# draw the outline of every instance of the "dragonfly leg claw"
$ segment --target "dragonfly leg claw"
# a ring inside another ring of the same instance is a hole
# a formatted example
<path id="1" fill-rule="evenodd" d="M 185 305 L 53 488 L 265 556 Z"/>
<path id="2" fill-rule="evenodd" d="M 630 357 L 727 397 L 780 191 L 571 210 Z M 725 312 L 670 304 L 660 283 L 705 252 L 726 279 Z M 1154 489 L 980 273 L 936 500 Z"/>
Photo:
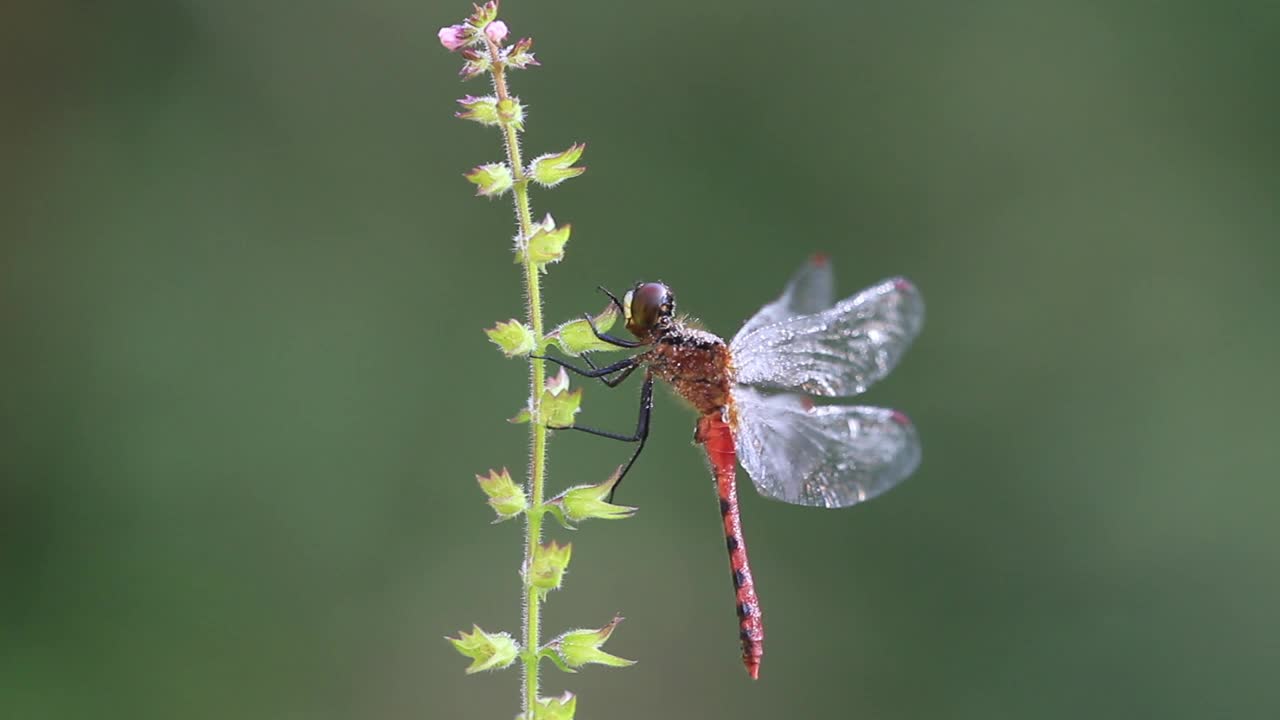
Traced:
<path id="1" fill-rule="evenodd" d="M 625 308 L 621 302 L 613 293 L 603 286 L 597 286 L 597 289 L 607 296 L 618 310 L 621 316 L 625 318 L 627 315 Z"/>

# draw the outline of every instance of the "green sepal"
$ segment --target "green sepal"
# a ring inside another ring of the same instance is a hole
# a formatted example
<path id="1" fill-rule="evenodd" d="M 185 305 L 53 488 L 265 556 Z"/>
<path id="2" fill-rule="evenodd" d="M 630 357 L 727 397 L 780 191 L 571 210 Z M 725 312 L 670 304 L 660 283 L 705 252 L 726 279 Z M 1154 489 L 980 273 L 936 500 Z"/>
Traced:
<path id="1" fill-rule="evenodd" d="M 520 103 L 518 98 L 509 98 L 496 101 L 495 114 L 498 121 L 505 125 L 509 125 L 518 131 L 523 131 L 523 122 L 525 118 L 524 106 Z"/>
<path id="2" fill-rule="evenodd" d="M 538 698 L 533 709 L 533 720 L 573 720 L 576 707 L 576 696 L 567 691 L 559 698 Z M 531 720 L 523 713 L 516 717 L 516 720 Z"/>
<path id="3" fill-rule="evenodd" d="M 582 399 L 582 390 L 578 389 L 559 396 L 554 396 L 550 398 L 544 398 L 543 408 L 544 424 L 553 428 L 565 428 L 572 427 L 574 423 L 574 417 L 580 410 Z"/>
<path id="4" fill-rule="evenodd" d="M 549 230 L 544 226 L 536 229 L 527 244 L 526 250 L 527 256 L 541 272 L 545 273 L 549 264 L 560 262 L 564 256 L 564 247 L 570 237 L 572 226 L 568 224 L 558 228 L 552 226 Z"/>
<path id="5" fill-rule="evenodd" d="M 527 423 L 531 421 L 532 415 L 531 410 L 527 407 L 520 409 L 513 417 L 507 419 L 508 423 L 517 424 Z"/>
<path id="6" fill-rule="evenodd" d="M 465 109 L 454 115 L 461 119 L 471 120 L 487 126 L 497 125 L 500 121 L 497 98 L 490 96 L 476 97 L 468 95 L 456 101 Z"/>
<path id="7" fill-rule="evenodd" d="M 620 466 L 607 480 L 597 485 L 585 485 L 569 488 L 547 503 L 548 507 L 561 509 L 564 517 L 562 524 L 579 522 L 586 519 L 596 518 L 601 519 L 623 519 L 631 517 L 637 511 L 636 507 L 618 505 L 607 502 L 606 498 L 610 495 L 621 476 L 624 467 Z"/>
<path id="8" fill-rule="evenodd" d="M 582 155 L 586 147 L 585 143 L 579 143 L 558 154 L 547 154 L 537 157 L 530 163 L 527 174 L 537 183 L 546 187 L 553 187 L 566 180 L 580 175 L 585 172 L 586 168 L 572 166 Z"/>
<path id="9" fill-rule="evenodd" d="M 532 38 L 522 38 L 512 46 L 506 49 L 505 64 L 508 68 L 524 69 L 530 66 L 536 66 L 540 65 L 531 50 L 533 41 Z"/>
<path id="10" fill-rule="evenodd" d="M 510 190 L 513 184 L 513 178 L 510 168 L 504 163 L 489 163 L 477 167 L 465 174 L 465 178 L 477 186 L 477 195 L 492 197 L 500 195 Z"/>
<path id="11" fill-rule="evenodd" d="M 540 545 L 535 551 L 530 565 L 527 571 L 527 581 L 537 592 L 540 598 L 545 599 L 548 592 L 561 587 L 564 575 L 571 557 L 572 543 L 568 543 L 562 546 L 553 540 L 546 545 Z"/>
<path id="12" fill-rule="evenodd" d="M 472 634 L 460 630 L 458 638 L 446 637 L 460 654 L 472 659 L 473 663 L 465 670 L 466 674 L 505 668 L 513 663 L 519 652 L 519 647 L 510 634 L 505 632 L 489 633 L 474 624 Z"/>
<path id="13" fill-rule="evenodd" d="M 469 80 L 489 72 L 492 66 L 492 62 L 489 53 L 472 48 L 464 48 L 459 53 L 464 59 L 464 64 L 459 73 L 464 80 Z"/>
<path id="14" fill-rule="evenodd" d="M 554 427 L 568 427 L 573 425 L 574 417 L 581 409 L 583 391 L 579 389 L 570 391 L 568 374 L 562 367 L 557 374 L 545 380 L 544 389 L 541 401 L 541 424 Z M 507 421 L 515 424 L 531 422 L 533 414 L 531 408 L 525 406 Z"/>
<path id="15" fill-rule="evenodd" d="M 553 380 L 548 380 L 547 384 L 548 388 L 543 391 L 543 424 L 553 428 L 567 428 L 573 426 L 573 415 L 577 415 L 582 409 L 582 388 L 567 392 L 550 389 Z M 525 423 L 535 418 L 529 407 L 522 407 L 519 412 L 507 419 L 508 423 L 517 424 Z M 562 376 L 565 370 L 561 370 Z"/>
<path id="16" fill-rule="evenodd" d="M 561 324 L 546 336 L 546 340 L 555 343 L 562 352 L 571 356 L 578 356 L 586 352 L 617 351 L 618 347 L 597 338 L 586 318 L 582 318 Z M 613 327 L 618 317 L 617 309 L 611 302 L 600 314 L 591 319 L 597 329 L 604 333 Z"/>
<path id="17" fill-rule="evenodd" d="M 584 629 L 567 632 L 547 643 L 546 648 L 559 655 L 564 665 L 571 669 L 576 669 L 588 664 L 600 664 L 613 667 L 625 667 L 635 664 L 635 661 L 625 659 L 603 651 L 599 648 L 606 642 L 623 618 L 618 615 L 609 624 L 597 629 Z"/>
<path id="18" fill-rule="evenodd" d="M 577 674 L 577 670 L 567 665 L 561 656 L 555 651 L 548 647 L 538 653 L 538 658 L 545 658 L 553 663 L 560 671 L 570 674 Z"/>
<path id="19" fill-rule="evenodd" d="M 542 507 L 543 512 L 549 513 L 558 523 L 561 527 L 567 530 L 578 530 L 567 519 L 562 508 L 560 506 L 550 503 L 545 503 Z"/>
<path id="20" fill-rule="evenodd" d="M 535 348 L 535 339 L 531 330 L 517 319 L 512 319 L 506 322 L 497 322 L 493 328 L 484 329 L 490 341 L 499 347 L 505 356 L 510 357 L 529 354 Z"/>
<path id="21" fill-rule="evenodd" d="M 528 509 L 528 500 L 523 490 L 512 479 L 506 467 L 500 472 L 491 469 L 488 475 L 477 475 L 476 478 L 482 490 L 489 498 L 488 503 L 498 516 L 497 523 L 515 517 Z"/>
<path id="22" fill-rule="evenodd" d="M 490 23 L 497 18 L 499 4 L 497 0 L 490 0 L 483 4 L 473 4 L 474 12 L 467 19 L 467 23 L 480 32 Z"/>
<path id="23" fill-rule="evenodd" d="M 541 420 L 543 425 L 554 427 L 571 427 L 574 423 L 574 416 L 580 411 L 583 393 L 582 389 L 568 390 L 569 380 L 566 372 L 562 367 L 557 375 L 547 380 L 546 387 L 541 402 Z"/>

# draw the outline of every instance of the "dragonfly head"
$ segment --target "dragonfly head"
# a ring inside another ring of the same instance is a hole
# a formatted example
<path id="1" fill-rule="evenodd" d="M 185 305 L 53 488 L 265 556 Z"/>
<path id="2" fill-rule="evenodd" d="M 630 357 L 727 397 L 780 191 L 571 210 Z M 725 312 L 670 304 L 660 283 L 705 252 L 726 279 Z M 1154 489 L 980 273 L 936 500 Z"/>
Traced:
<path id="1" fill-rule="evenodd" d="M 648 339 L 658 330 L 669 323 L 675 311 L 675 295 L 663 282 L 637 283 L 624 299 L 624 303 L 628 310 L 626 328 L 639 339 Z"/>

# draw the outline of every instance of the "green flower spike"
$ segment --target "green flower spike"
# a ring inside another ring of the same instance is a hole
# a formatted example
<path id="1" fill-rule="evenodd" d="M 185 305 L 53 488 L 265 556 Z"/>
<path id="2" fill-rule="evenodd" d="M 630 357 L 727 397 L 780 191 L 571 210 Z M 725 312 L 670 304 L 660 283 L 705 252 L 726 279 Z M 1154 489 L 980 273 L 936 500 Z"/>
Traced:
<path id="1" fill-rule="evenodd" d="M 513 184 L 513 177 L 511 171 L 505 163 L 489 163 L 477 167 L 465 175 L 466 179 L 477 186 L 477 195 L 489 197 L 499 196 L 511 189 Z"/>
<path id="2" fill-rule="evenodd" d="M 535 341 L 533 334 L 524 324 L 514 319 L 504 322 L 497 322 L 494 327 L 484 330 L 489 340 L 496 344 L 507 357 L 511 357 L 528 354 L 534 349 Z"/>
<path id="3" fill-rule="evenodd" d="M 549 643 L 546 649 L 550 651 L 552 660 L 563 669 L 569 672 L 576 672 L 576 669 L 588 664 L 599 664 L 615 667 L 625 667 L 635 664 L 635 661 L 625 659 L 600 650 L 600 646 L 606 641 L 623 618 L 617 615 L 610 623 L 601 628 L 593 630 L 575 630 L 564 634 Z"/>
<path id="4" fill-rule="evenodd" d="M 580 318 L 561 325 L 547 335 L 547 340 L 553 342 L 567 355 L 578 356 L 585 352 L 608 351 L 616 351 L 617 347 L 597 338 L 591 329 L 591 325 L 584 319 Z M 611 302 L 601 313 L 593 318 L 594 326 L 602 332 L 607 332 L 616 322 L 618 315 L 616 307 Z"/>
<path id="5" fill-rule="evenodd" d="M 552 187 L 566 180 L 580 175 L 585 172 L 586 167 L 573 167 L 573 163 L 577 162 L 585 150 L 586 144 L 575 144 L 562 153 L 542 155 L 534 159 L 530 164 L 527 174 L 538 184 L 548 187 Z"/>
<path id="6" fill-rule="evenodd" d="M 533 720 L 573 720 L 576 707 L 576 696 L 567 691 L 559 698 L 539 698 L 533 710 Z M 526 720 L 525 715 L 521 714 L 516 720 Z"/>
<path id="7" fill-rule="evenodd" d="M 508 632 L 488 633 L 477 626 L 448 639 L 461 654 L 472 659 L 466 673 L 504 668 L 517 662 L 523 667 L 520 720 L 573 720 L 577 698 L 571 693 L 549 698 L 539 696 L 541 660 L 547 659 L 568 672 L 590 663 L 619 666 L 632 664 L 600 649 L 621 618 L 598 630 L 573 630 L 546 644 L 541 637 L 544 604 L 550 591 L 562 587 L 573 547 L 544 536 L 546 512 L 565 527 L 588 518 L 617 519 L 631 516 L 636 508 L 610 504 L 607 499 L 621 478 L 618 471 L 602 484 L 571 487 L 547 502 L 547 449 L 550 430 L 573 426 L 582 402 L 582 389 L 570 388 L 568 373 L 539 359 L 553 344 L 570 356 L 616 348 L 597 339 L 590 323 L 603 332 L 628 312 L 611 305 L 592 319 L 567 322 L 548 335 L 544 322 L 542 278 L 552 264 L 564 261 L 572 227 L 558 227 L 550 215 L 536 222 L 530 197 L 533 186 L 552 187 L 586 172 L 578 163 L 586 147 L 578 143 L 561 152 L 532 158 L 521 150 L 520 138 L 529 111 L 511 89 L 511 71 L 539 65 L 528 37 L 515 40 L 505 18 L 499 18 L 499 0 L 472 0 L 474 11 L 464 21 L 439 28 L 438 42 L 463 64 L 459 73 L 464 80 L 485 76 L 493 82 L 490 95 L 461 97 L 456 108 L 456 117 L 496 129 L 504 152 L 500 160 L 476 166 L 464 174 L 479 195 L 491 198 L 505 195 L 513 201 L 516 226 L 513 255 L 521 270 L 527 315 L 524 322 L 513 319 L 486 329 L 486 336 L 508 357 L 527 357 L 531 392 L 511 422 L 528 423 L 531 454 L 527 484 L 515 482 L 506 468 L 475 476 L 499 522 L 522 514 L 525 524 L 519 568 L 521 600 L 525 609 L 518 640 Z"/>
<path id="8" fill-rule="evenodd" d="M 612 520 L 630 518 L 638 508 L 613 504 L 606 501 L 620 477 L 624 467 L 620 466 L 605 482 L 595 485 L 586 485 L 570 488 L 549 502 L 554 515 L 560 520 L 565 527 L 573 527 L 569 524 L 592 518 Z"/>
<path id="9" fill-rule="evenodd" d="M 514 483 L 507 469 L 503 468 L 500 473 L 491 469 L 487 476 L 477 475 L 476 478 L 481 488 L 489 498 L 488 503 L 498 515 L 497 523 L 514 517 L 528 509 L 528 501 L 522 489 Z"/>
<path id="10" fill-rule="evenodd" d="M 491 634 L 483 630 L 477 625 L 473 625 L 473 632 L 469 634 L 460 630 L 458 638 L 446 637 L 460 654 L 472 659 L 473 663 L 465 670 L 466 674 L 505 668 L 515 660 L 520 650 L 510 634 L 505 632 Z"/>
<path id="11" fill-rule="evenodd" d="M 528 570 L 530 583 L 538 592 L 541 598 L 545 599 L 548 591 L 561 588 L 563 577 L 569 563 L 572 549 L 572 543 L 568 543 L 562 546 L 553 540 L 548 544 L 539 546 L 533 557 L 532 564 Z"/>

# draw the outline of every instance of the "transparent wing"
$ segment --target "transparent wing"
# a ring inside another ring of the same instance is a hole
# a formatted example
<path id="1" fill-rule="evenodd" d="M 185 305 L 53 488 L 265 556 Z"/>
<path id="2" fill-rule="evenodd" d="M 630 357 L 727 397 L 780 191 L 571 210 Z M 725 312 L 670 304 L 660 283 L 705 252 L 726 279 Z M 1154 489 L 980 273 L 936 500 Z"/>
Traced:
<path id="1" fill-rule="evenodd" d="M 731 346 L 737 383 L 776 390 L 794 391 L 823 396 L 847 396 L 861 393 L 892 370 L 922 327 L 924 316 L 923 299 L 913 284 L 903 278 L 893 278 L 882 282 L 838 303 L 829 310 L 785 319 L 736 336 Z"/>
<path id="2" fill-rule="evenodd" d="M 833 269 L 829 260 L 825 255 L 814 255 L 793 276 L 780 297 L 757 312 L 735 335 L 734 342 L 761 327 L 777 323 L 792 317 L 818 313 L 831 307 L 835 302 Z"/>
<path id="3" fill-rule="evenodd" d="M 921 454 L 920 440 L 908 417 L 894 410 L 865 406 L 815 406 L 802 396 L 787 394 L 767 396 L 746 388 L 735 388 L 734 395 L 737 412 L 735 434 L 738 458 L 763 496 L 794 504 L 830 508 L 847 507 L 882 494 L 909 476 L 919 465 Z"/>

